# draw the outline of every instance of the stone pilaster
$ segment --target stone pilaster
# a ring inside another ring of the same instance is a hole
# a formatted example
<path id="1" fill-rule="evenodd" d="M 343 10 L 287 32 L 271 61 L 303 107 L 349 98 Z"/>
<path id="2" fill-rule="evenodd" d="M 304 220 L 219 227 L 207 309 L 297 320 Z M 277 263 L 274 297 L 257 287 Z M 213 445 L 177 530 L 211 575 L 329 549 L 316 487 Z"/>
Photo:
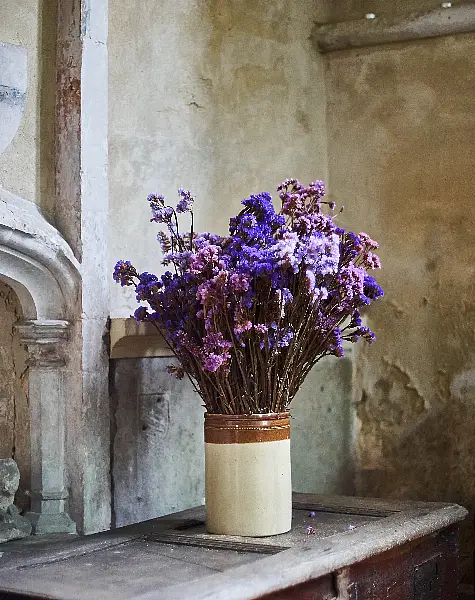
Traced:
<path id="1" fill-rule="evenodd" d="M 64 368 L 66 363 L 69 322 L 62 320 L 46 320 L 42 321 L 30 321 L 18 326 L 22 342 L 27 345 L 29 356 L 28 360 L 31 420 L 31 512 L 27 514 L 36 534 L 65 532 L 72 533 L 76 532 L 76 526 L 67 513 L 68 493 L 64 486 L 65 466 L 65 432 L 64 425 L 65 403 L 68 396 L 64 380 Z"/>

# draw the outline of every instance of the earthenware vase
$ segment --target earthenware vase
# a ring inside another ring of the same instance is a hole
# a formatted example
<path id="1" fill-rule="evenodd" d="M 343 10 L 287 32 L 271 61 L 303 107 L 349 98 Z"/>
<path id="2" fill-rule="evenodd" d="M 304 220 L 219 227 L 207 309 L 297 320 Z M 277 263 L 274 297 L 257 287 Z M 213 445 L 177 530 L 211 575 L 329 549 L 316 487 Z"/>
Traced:
<path id="1" fill-rule="evenodd" d="M 257 537 L 274 535 L 290 531 L 292 518 L 290 448 L 290 414 L 286 412 L 274 414 L 237 415 L 205 414 L 205 481 L 206 525 L 208 533 Z"/>

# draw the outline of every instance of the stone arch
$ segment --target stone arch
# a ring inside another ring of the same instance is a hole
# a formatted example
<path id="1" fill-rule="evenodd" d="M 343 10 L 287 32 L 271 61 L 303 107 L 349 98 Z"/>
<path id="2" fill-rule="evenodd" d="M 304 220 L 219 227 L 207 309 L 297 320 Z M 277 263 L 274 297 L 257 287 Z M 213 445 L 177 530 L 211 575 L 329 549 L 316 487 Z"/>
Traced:
<path id="1" fill-rule="evenodd" d="M 69 319 L 73 313 L 73 307 L 77 305 L 80 286 L 80 278 L 79 265 L 67 243 L 55 228 L 47 222 L 35 204 L 12 194 L 0 188 L 0 275 L 16 292 L 20 299 L 26 319 L 30 320 Z"/>
<path id="2" fill-rule="evenodd" d="M 74 366 L 65 369 L 70 330 L 80 301 L 81 280 L 79 266 L 69 246 L 54 227 L 46 221 L 36 205 L 0 188 L 0 276 L 16 293 L 22 306 L 24 321 L 15 327 L 28 350 L 29 382 L 31 461 L 31 511 L 28 515 L 36 533 L 71 532 L 76 529 L 67 512 L 68 493 L 65 482 L 65 401 L 74 385 L 72 381 Z M 48 414 L 47 424 L 40 416 Z"/>

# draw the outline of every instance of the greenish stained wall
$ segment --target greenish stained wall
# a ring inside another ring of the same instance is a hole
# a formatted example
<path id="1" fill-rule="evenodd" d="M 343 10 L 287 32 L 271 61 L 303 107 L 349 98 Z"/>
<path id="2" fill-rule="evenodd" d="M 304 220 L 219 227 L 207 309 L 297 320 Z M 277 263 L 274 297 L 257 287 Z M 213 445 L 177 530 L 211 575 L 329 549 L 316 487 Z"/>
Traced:
<path id="1" fill-rule="evenodd" d="M 442 1 L 438 0 L 398 0 L 397 2 L 390 0 L 333 0 L 322 2 L 326 9 L 324 22 L 332 22 L 349 21 L 363 18 L 366 14 L 371 13 L 389 20 L 394 17 L 403 16 L 407 16 L 414 13 L 420 13 L 441 8 Z"/>
<path id="2" fill-rule="evenodd" d="M 316 54 L 309 38 L 321 9 L 311 0 L 270 2 L 237 0 L 196 2 L 188 0 L 158 2 L 145 0 L 139 12 L 134 3 L 110 2 L 110 137 L 109 141 L 111 222 L 110 255 L 111 266 L 120 258 L 130 259 L 140 270 L 159 271 L 160 254 L 146 198 L 151 191 L 163 192 L 174 203 L 177 187 L 189 187 L 197 195 L 195 229 L 226 233 L 229 218 L 239 212 L 242 198 L 265 189 L 271 192 L 285 177 L 296 176 L 304 182 L 327 178 L 327 160 L 323 58 Z M 198 397 L 183 383 L 177 385 L 164 370 L 165 359 L 115 361 L 115 391 L 114 478 L 116 523 L 144 519 L 202 501 L 202 408 Z M 348 361 L 336 361 L 327 369 L 315 368 L 295 402 L 293 425 L 294 487 L 301 491 L 350 491 L 353 484 L 349 459 L 351 423 L 349 405 L 351 366 Z M 140 415 L 155 392 L 171 395 L 170 429 L 143 432 Z M 111 317 L 128 317 L 137 305 L 132 292 L 111 283 Z M 128 372 L 137 373 L 137 381 L 125 393 L 119 377 Z M 154 455 L 157 440 L 168 448 L 168 455 Z M 189 475 L 190 463 L 195 470 L 192 479 Z"/>

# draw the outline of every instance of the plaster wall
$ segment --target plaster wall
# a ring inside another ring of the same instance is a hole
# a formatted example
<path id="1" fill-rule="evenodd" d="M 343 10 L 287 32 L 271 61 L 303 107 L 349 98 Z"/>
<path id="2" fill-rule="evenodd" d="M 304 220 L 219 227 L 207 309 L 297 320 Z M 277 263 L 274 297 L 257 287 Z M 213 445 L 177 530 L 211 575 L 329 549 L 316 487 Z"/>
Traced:
<path id="1" fill-rule="evenodd" d="M 25 111 L 18 132 L 8 147 L 0 157 L 0 186 L 19 196 L 39 204 L 46 213 L 53 215 L 54 185 L 54 119 L 55 77 L 54 67 L 55 39 L 55 3 L 48 0 L 2 0 L 0 8 L 0 41 L 24 46 L 28 52 L 27 97 Z"/>
<path id="2" fill-rule="evenodd" d="M 369 319 L 378 341 L 366 351 L 358 364 L 357 429 L 357 493 L 369 496 L 454 501 L 473 509 L 475 494 L 474 424 L 475 420 L 475 352 L 473 342 L 475 327 L 475 210 L 471 201 L 473 193 L 475 115 L 472 108 L 475 89 L 475 36 L 465 35 L 330 54 L 327 59 L 328 124 L 330 185 L 334 201 L 347 205 L 342 220 L 356 230 L 365 230 L 380 243 L 383 268 L 378 278 L 387 295 L 370 309 Z M 468 565 L 472 534 L 469 518 L 463 536 L 463 553 Z"/>
<path id="3" fill-rule="evenodd" d="M 109 5 L 109 71 L 110 243 L 110 271 L 118 259 L 128 259 L 141 271 L 161 271 L 155 226 L 150 224 L 147 196 L 152 191 L 163 193 L 174 204 L 178 187 L 190 188 L 196 196 L 195 229 L 226 233 L 230 217 L 240 212 L 240 200 L 263 189 L 272 192 L 283 179 L 293 175 L 305 182 L 327 177 L 327 162 L 323 60 L 314 50 L 309 38 L 315 21 L 324 15 L 324 4 L 306 0 L 296 3 L 289 0 L 270 2 L 167 0 L 159 3 L 145 0 L 139 12 L 134 3 L 114 2 Z M 115 519 L 117 524 L 144 519 L 199 503 L 203 497 L 202 408 L 184 382 L 174 383 L 163 369 L 164 359 L 114 360 L 113 440 Z M 349 475 L 349 379 L 352 366 L 345 361 L 327 371 L 315 369 L 295 405 L 294 482 L 299 491 L 347 492 L 353 483 Z M 169 388 L 170 418 L 166 432 L 142 430 L 142 415 L 155 406 L 152 395 Z M 136 308 L 133 290 L 111 283 L 111 318 L 128 317 Z"/>
<path id="4" fill-rule="evenodd" d="M 190 188 L 197 196 L 195 230 L 214 230 L 219 233 L 226 233 L 229 218 L 240 210 L 240 201 L 249 194 L 265 190 L 272 191 L 285 177 L 295 176 L 307 181 L 326 177 L 325 109 L 322 60 L 313 50 L 309 38 L 318 10 L 310 0 L 297 3 L 286 0 L 276 2 L 232 0 L 228 2 L 181 0 L 159 2 L 145 0 L 139 12 L 133 3 L 113 2 L 110 7 L 109 63 L 110 67 L 110 179 L 111 217 L 110 270 L 119 258 L 129 258 L 139 270 L 160 271 L 156 228 L 149 223 L 149 208 L 145 199 L 152 190 L 164 193 L 174 204 L 178 187 Z M 111 317 L 128 317 L 135 308 L 133 292 L 111 283 Z"/>
<path id="5" fill-rule="evenodd" d="M 23 316 L 19 299 L 11 288 L 0 280 L 0 458 L 12 458 L 17 461 L 20 471 L 20 486 L 15 499 L 16 505 L 27 509 L 29 502 L 26 492 L 30 489 L 30 414 L 28 396 L 28 369 L 26 365 L 27 354 L 24 346 L 20 342 L 19 335 L 13 327 Z"/>

